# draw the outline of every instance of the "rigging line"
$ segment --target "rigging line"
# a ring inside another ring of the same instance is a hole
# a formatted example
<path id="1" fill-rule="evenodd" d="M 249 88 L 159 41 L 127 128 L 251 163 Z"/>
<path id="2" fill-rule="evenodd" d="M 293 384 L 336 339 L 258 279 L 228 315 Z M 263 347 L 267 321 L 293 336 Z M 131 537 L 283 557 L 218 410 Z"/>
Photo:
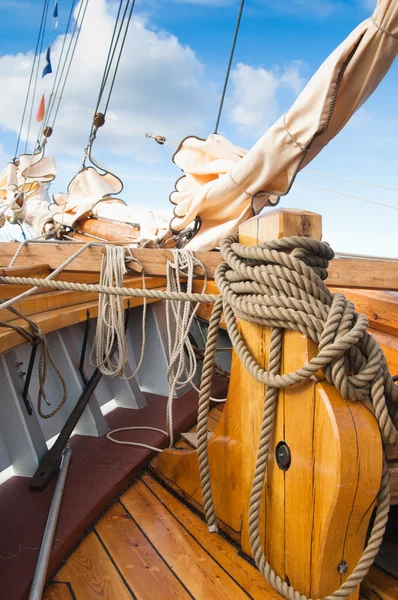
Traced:
<path id="1" fill-rule="evenodd" d="M 36 72 L 33 91 L 32 99 L 29 118 L 27 133 L 25 147 L 25 154 L 27 150 L 31 125 L 33 111 L 35 100 L 40 63 L 40 59 L 42 51 L 45 31 L 48 13 L 49 1 L 47 0 L 46 8 L 45 11 L 44 24 L 42 29 L 41 38 L 36 68 Z"/>
<path id="2" fill-rule="evenodd" d="M 374 187 L 387 190 L 394 191 L 398 192 L 398 188 L 363 181 L 359 180 L 355 180 L 338 176 L 327 174 L 306 169 L 301 172 L 310 174 L 338 180 L 347 182 L 352 183 Z"/>
<path id="3" fill-rule="evenodd" d="M 363 197 L 347 193 L 330 188 L 321 186 L 304 181 L 300 179 L 296 179 L 297 183 L 300 183 L 304 185 L 325 191 L 331 192 L 336 194 L 355 199 L 369 203 L 393 209 L 398 211 L 398 206 L 396 206 L 364 198 Z"/>
<path id="4" fill-rule="evenodd" d="M 240 26 L 241 19 L 243 11 L 244 5 L 245 0 L 241 0 L 241 2 L 236 25 L 233 41 L 230 54 L 229 60 L 224 83 L 222 94 L 219 107 L 214 133 L 218 133 L 218 130 L 222 112 L 226 93 L 227 88 L 229 80 L 231 68 L 235 50 L 238 35 Z"/>
<path id="5" fill-rule="evenodd" d="M 118 28 L 120 14 L 124 0 L 120 0 L 119 9 L 115 23 L 111 40 L 109 47 L 108 55 L 104 70 L 101 84 L 97 99 L 96 106 L 94 112 L 94 118 L 97 113 L 106 85 L 112 65 L 116 50 L 129 6 L 130 0 L 127 0 L 120 25 Z M 89 135 L 89 142 L 92 137 L 95 129 L 94 120 L 91 124 Z M 116 42 L 115 39 L 116 31 L 117 33 Z"/>
<path id="6" fill-rule="evenodd" d="M 69 74 L 75 53 L 75 52 L 80 35 L 85 17 L 88 5 L 90 0 L 86 0 L 86 1 L 79 28 L 78 27 L 76 38 L 75 36 L 75 41 L 68 67 L 66 73 L 62 86 L 53 120 L 53 128 L 59 111 L 61 101 L 63 97 L 63 94 L 65 87 Z M 77 26 L 78 20 L 76 20 L 75 27 Z M 83 4 L 82 0 L 81 7 Z"/>
<path id="7" fill-rule="evenodd" d="M 38 51 L 39 44 L 44 21 L 46 4 L 48 3 L 48 0 L 44 0 L 39 31 L 37 39 L 33 62 L 29 80 L 24 106 L 22 116 L 16 147 L 14 156 L 17 157 L 22 131 L 24 121 L 30 92 L 31 85 L 35 68 L 35 64 L 37 59 Z"/>
<path id="8" fill-rule="evenodd" d="M 72 0 L 71 5 L 70 11 L 66 28 L 64 36 L 60 54 L 54 79 L 48 107 L 46 116 L 43 121 L 43 125 L 39 137 L 41 137 L 42 132 L 49 123 L 50 119 L 54 106 L 56 97 L 63 74 L 68 56 L 71 43 L 73 38 L 72 36 L 66 53 L 64 61 L 62 63 L 66 41 L 68 34 L 71 21 L 73 16 L 73 12 L 76 0 Z M 61 63 L 63 64 L 58 80 L 58 75 L 60 70 Z"/>
<path id="9" fill-rule="evenodd" d="M 123 38 L 115 69 L 109 92 L 107 101 L 104 112 L 104 116 L 106 113 L 108 108 L 114 85 L 120 62 L 125 43 L 132 15 L 135 5 L 136 0 L 132 0 L 130 11 L 127 22 Z"/>
<path id="10" fill-rule="evenodd" d="M 110 65 L 113 59 L 113 55 L 112 50 L 114 47 L 114 41 L 116 33 L 122 7 L 123 3 L 123 0 L 120 0 L 119 5 L 118 11 L 109 48 L 106 62 L 101 83 L 100 90 L 98 97 L 97 102 L 94 113 L 96 115 L 99 105 L 106 83 L 109 71 Z M 117 40 L 116 43 L 117 46 Z"/>
<path id="11" fill-rule="evenodd" d="M 107 116 L 107 121 L 113 122 L 134 133 L 148 137 L 147 132 L 137 129 L 130 125 L 115 119 L 111 117 Z M 66 97 L 62 95 L 62 100 L 77 107 L 82 109 L 91 113 L 93 110 L 89 108 Z M 177 147 L 180 143 L 178 141 L 166 139 L 164 143 L 169 145 L 173 147 Z"/>

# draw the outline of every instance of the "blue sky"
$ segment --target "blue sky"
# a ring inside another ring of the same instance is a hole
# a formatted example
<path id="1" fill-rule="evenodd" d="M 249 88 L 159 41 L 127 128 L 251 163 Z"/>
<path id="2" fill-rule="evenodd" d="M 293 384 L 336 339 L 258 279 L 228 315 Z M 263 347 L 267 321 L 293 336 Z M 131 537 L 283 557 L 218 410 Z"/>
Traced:
<path id="1" fill-rule="evenodd" d="M 239 3 L 232 0 L 136 0 L 136 18 L 132 25 L 109 109 L 110 116 L 136 129 L 162 134 L 174 142 L 189 134 L 205 136 L 213 131 Z M 324 60 L 358 23 L 371 14 L 376 0 L 246 0 L 227 99 L 219 132 L 238 145 L 249 148 L 269 125 L 289 107 L 302 87 Z M 281 199 L 281 206 L 307 209 L 322 213 L 324 221 L 324 236 L 336 250 L 397 256 L 397 211 L 311 188 L 300 182 L 307 182 L 398 206 L 398 193 L 334 180 L 302 172 L 288 196 Z M 397 187 L 398 118 L 396 110 L 398 64 L 394 65 L 379 88 L 346 128 L 310 165 L 308 169 L 332 175 Z M 108 121 L 96 140 L 95 155 L 124 180 L 123 199 L 129 203 L 144 204 L 169 214 L 168 195 L 181 171 L 171 162 L 172 146 L 159 147 L 151 140 Z M 32 51 L 35 45 L 42 5 L 40 0 L 0 0 L 3 27 L 0 46 L 0 159 L 5 163 L 14 152 Z M 72 74 L 64 93 L 66 99 L 93 109 L 103 66 L 103 55 L 108 42 L 116 5 L 100 0 L 91 0 Z M 79 169 L 90 126 L 90 112 L 64 101 L 48 150 L 56 156 L 58 173 L 52 192 L 66 191 L 67 182 Z M 64 32 L 71 1 L 60 0 L 58 36 Z M 51 83 L 49 75 L 38 91 L 37 104 L 41 94 Z M 54 35 L 49 22 L 45 45 Z"/>

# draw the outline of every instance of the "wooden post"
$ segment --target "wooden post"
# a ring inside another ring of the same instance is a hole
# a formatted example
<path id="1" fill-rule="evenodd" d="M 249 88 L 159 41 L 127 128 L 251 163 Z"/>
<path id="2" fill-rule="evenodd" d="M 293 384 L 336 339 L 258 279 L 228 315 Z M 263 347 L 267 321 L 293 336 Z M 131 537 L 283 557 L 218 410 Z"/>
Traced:
<path id="1" fill-rule="evenodd" d="M 344 401 L 334 387 L 328 384 L 321 377 L 316 381 L 311 380 L 279 392 L 278 405 L 265 486 L 262 531 L 266 557 L 278 575 L 308 597 L 321 598 L 335 591 L 354 569 L 362 553 L 368 526 L 381 478 L 382 454 L 380 433 L 374 416 L 363 404 Z M 243 552 L 251 554 L 247 525 L 250 494 L 258 446 L 265 391 L 265 386 L 253 379 L 234 354 L 228 396 L 223 416 L 209 443 L 209 458 L 215 507 L 220 524 L 238 534 Z M 250 245 L 277 238 L 298 235 L 321 239 L 321 216 L 306 211 L 276 210 L 241 224 L 240 242 Z M 167 450 L 153 461 L 153 468 L 199 507 L 201 499 L 196 451 Z M 295 371 L 317 353 L 316 344 L 297 332 L 285 331 L 281 372 Z M 266 368 L 269 348 L 270 329 L 256 324 L 240 321 L 240 331 L 253 356 Z M 285 472 L 276 464 L 275 451 L 280 441 L 288 444 L 291 455 L 291 465 Z M 355 592 L 349 598 L 357 600 L 359 592 Z"/>

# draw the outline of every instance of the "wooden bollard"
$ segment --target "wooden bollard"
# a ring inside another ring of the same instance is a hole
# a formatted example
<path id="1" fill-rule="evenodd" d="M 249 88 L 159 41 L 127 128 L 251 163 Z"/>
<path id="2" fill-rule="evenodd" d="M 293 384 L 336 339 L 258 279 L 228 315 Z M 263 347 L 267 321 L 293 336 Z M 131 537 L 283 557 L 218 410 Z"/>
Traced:
<path id="1" fill-rule="evenodd" d="M 277 410 L 265 484 L 261 528 L 266 558 L 279 576 L 307 597 L 322 598 L 339 588 L 353 570 L 362 555 L 368 526 L 381 481 L 382 451 L 380 432 L 373 414 L 362 403 L 345 401 L 333 386 L 320 377 L 279 391 Z M 243 552 L 251 556 L 248 528 L 249 499 L 258 447 L 266 387 L 254 379 L 233 354 L 229 391 L 222 418 L 209 443 L 209 457 L 214 503 L 219 525 L 240 543 Z M 240 242 L 248 246 L 282 237 L 301 236 L 322 239 L 321 216 L 314 213 L 286 209 L 272 211 L 243 223 L 239 229 Z M 152 468 L 197 507 L 202 505 L 197 452 L 168 449 L 152 461 Z M 298 332 L 286 331 L 284 335 L 282 373 L 294 371 L 316 355 L 317 349 L 313 342 Z M 240 331 L 253 357 L 266 369 L 269 351 L 270 328 L 240 320 Z M 276 448 L 283 449 L 291 458 L 286 464 L 276 460 Z M 350 600 L 358 599 L 359 590 L 350 595 Z"/>

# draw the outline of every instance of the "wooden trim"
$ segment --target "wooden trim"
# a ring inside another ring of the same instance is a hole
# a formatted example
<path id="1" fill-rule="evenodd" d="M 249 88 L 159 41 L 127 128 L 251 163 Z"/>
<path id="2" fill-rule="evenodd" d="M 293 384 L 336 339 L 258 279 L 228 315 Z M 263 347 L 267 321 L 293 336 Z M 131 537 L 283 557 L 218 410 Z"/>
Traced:
<path id="1" fill-rule="evenodd" d="M 398 290 L 398 260 L 385 261 L 379 260 L 336 258 L 329 264 L 329 276 L 326 283 L 330 286 L 357 288 L 367 288 L 385 290 Z M 48 263 L 50 268 L 54 270 L 76 251 L 80 246 L 76 244 L 51 244 L 51 253 L 47 245 L 27 244 L 16 261 L 25 268 Z M 167 252 L 161 249 L 131 248 L 131 252 L 135 259 L 143 264 L 146 275 L 155 276 L 164 276 L 166 272 Z M 65 270 L 65 272 L 72 270 L 76 271 L 99 272 L 102 259 L 102 246 L 95 246 L 88 249 L 74 260 Z M 222 260 L 220 252 L 195 252 L 195 256 L 205 265 L 208 278 L 214 278 L 215 270 Z M 19 247 L 19 243 L 2 243 L 1 263 L 5 266 L 9 264 Z M 129 266 L 133 271 L 136 267 L 136 263 L 132 262 Z"/>

